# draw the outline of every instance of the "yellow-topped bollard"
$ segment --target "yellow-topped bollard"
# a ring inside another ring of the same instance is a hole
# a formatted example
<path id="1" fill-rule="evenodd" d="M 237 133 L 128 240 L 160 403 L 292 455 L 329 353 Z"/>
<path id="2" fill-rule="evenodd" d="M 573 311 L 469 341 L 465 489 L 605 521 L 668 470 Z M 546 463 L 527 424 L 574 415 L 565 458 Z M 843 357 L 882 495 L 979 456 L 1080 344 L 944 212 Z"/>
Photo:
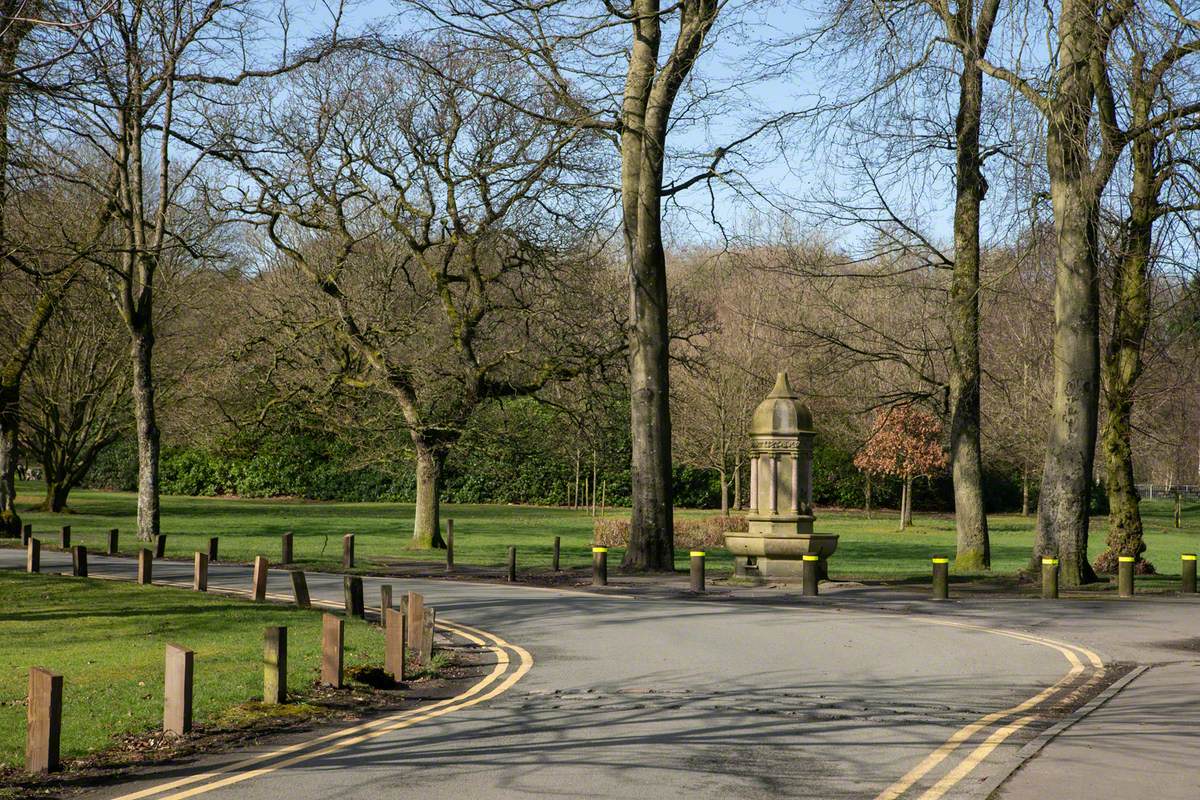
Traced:
<path id="1" fill-rule="evenodd" d="M 1057 599 L 1059 596 L 1058 581 L 1059 567 L 1059 559 L 1051 557 L 1044 557 L 1041 559 L 1042 571 L 1042 599 Z"/>
<path id="2" fill-rule="evenodd" d="M 592 547 L 593 559 L 593 578 L 592 582 L 593 586 L 607 586 L 607 547 Z"/>
<path id="3" fill-rule="evenodd" d="M 805 596 L 817 596 L 819 592 L 818 588 L 819 580 L 819 556 L 812 554 L 804 554 L 802 557 L 802 594 Z"/>
<path id="4" fill-rule="evenodd" d="M 1186 553 L 1181 555 L 1181 592 L 1188 594 L 1195 594 L 1197 590 L 1196 586 L 1197 566 L 1197 555 Z"/>
<path id="5" fill-rule="evenodd" d="M 932 567 L 932 598 L 936 600 L 948 600 L 948 573 L 949 559 L 945 557 L 935 557 L 931 559 Z"/>
<path id="6" fill-rule="evenodd" d="M 705 593 L 705 562 L 706 552 L 699 550 L 690 551 L 690 590 L 697 593 Z"/>
<path id="7" fill-rule="evenodd" d="M 1134 567 L 1135 557 L 1131 556 L 1118 556 L 1118 584 L 1119 596 L 1123 598 L 1128 598 L 1134 596 Z"/>

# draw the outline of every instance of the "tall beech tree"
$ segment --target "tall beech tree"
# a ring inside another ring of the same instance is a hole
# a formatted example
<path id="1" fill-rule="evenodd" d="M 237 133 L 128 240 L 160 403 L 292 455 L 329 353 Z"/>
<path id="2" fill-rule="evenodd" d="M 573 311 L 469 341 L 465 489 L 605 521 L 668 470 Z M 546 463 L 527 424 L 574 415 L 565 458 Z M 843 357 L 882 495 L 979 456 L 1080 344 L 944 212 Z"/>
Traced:
<path id="1" fill-rule="evenodd" d="M 246 189 L 233 208 L 260 227 L 286 266 L 272 268 L 269 279 L 288 281 L 289 272 L 308 285 L 308 297 L 278 311 L 284 326 L 308 327 L 326 338 L 328 373 L 341 383 L 384 396 L 397 410 L 417 458 L 417 496 L 413 540 L 424 548 L 439 544 L 439 500 L 443 464 L 475 411 L 485 402 L 535 394 L 550 385 L 597 369 L 624 349 L 596 330 L 607 310 L 599 292 L 608 285 L 585 250 L 594 217 L 595 144 L 589 131 L 546 122 L 557 115 L 556 98 L 527 73 L 475 41 L 447 38 L 405 44 L 412 60 L 349 51 L 237 98 L 244 112 L 228 122 L 219 119 L 211 132 L 214 152 L 240 168 L 238 180 Z"/>
<path id="2" fill-rule="evenodd" d="M 713 45 L 719 18 L 730 20 L 743 36 L 756 22 L 748 18 L 760 10 L 752 1 L 730 6 L 713 0 L 682 0 L 665 6 L 657 0 L 631 0 L 626 4 L 589 0 L 408 0 L 408 5 L 426 10 L 437 24 L 487 40 L 536 73 L 560 101 L 551 119 L 557 124 L 605 133 L 619 158 L 619 216 L 628 276 L 628 344 L 632 453 L 632 509 L 630 542 L 621 564 L 627 569 L 672 571 L 674 567 L 669 360 L 668 287 L 663 231 L 664 204 L 681 201 L 687 189 L 707 187 L 706 212 L 713 206 L 713 184 L 738 183 L 740 170 L 750 166 L 745 145 L 793 117 L 792 113 L 757 109 L 752 93 L 742 91 L 766 73 L 778 79 L 783 62 L 767 66 L 756 60 L 762 51 L 746 55 L 731 77 L 698 80 L 698 68 Z M 717 130 L 741 129 L 723 141 L 711 141 L 716 113 L 726 116 Z M 703 142 L 671 147 L 688 128 Z M 735 156 L 743 159 L 738 168 L 728 166 Z"/>

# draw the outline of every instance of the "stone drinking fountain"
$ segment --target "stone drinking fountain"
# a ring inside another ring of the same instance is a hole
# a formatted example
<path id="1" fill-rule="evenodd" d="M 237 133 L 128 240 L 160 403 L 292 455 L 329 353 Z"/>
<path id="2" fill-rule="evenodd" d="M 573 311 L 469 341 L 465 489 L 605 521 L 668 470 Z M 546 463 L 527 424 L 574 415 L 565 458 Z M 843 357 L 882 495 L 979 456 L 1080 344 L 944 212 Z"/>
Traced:
<path id="1" fill-rule="evenodd" d="M 815 554 L 820 560 L 819 574 L 826 575 L 826 559 L 836 551 L 838 535 L 813 533 L 812 480 L 813 429 L 811 413 L 791 388 L 786 372 L 780 372 L 771 392 L 755 411 L 751 421 L 750 500 L 748 532 L 732 532 L 725 535 L 726 547 L 735 558 L 735 577 L 782 579 L 802 577 L 802 556 Z"/>

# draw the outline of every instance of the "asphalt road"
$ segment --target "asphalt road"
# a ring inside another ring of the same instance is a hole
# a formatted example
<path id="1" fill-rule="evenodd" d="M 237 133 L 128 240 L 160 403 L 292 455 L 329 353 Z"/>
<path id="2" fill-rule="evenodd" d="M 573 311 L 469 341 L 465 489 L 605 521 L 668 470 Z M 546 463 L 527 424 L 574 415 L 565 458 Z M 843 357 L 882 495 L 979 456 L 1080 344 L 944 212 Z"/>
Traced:
<path id="1" fill-rule="evenodd" d="M 1082 601 L 978 600 L 933 603 L 894 591 L 847 588 L 814 600 L 760 590 L 698 601 L 684 596 L 637 599 L 515 586 L 367 578 L 366 597 L 376 602 L 380 583 L 423 593 L 440 617 L 500 636 L 494 681 L 469 701 L 427 720 L 404 720 L 332 745 L 293 744 L 283 767 L 270 748 L 250 752 L 252 766 L 230 767 L 230 756 L 181 767 L 98 793 L 96 797 L 297 800 L 373 798 L 740 798 L 922 798 L 986 796 L 1027 757 L 1039 734 L 1079 704 L 1079 687 L 1102 679 L 1098 662 L 1151 662 L 1180 671 L 1196 664 L 1197 604 L 1191 600 Z M 1123 771 L 1117 753 L 1127 752 L 1128 720 L 1146 709 L 1120 705 L 1155 673 L 1150 671 L 1046 747 L 999 790 L 1006 800 L 1071 797 L 1076 763 L 1103 787 L 1103 770 Z M 1174 757 L 1196 759 L 1200 751 L 1184 719 L 1159 734 Z M 1155 798 L 1196 797 L 1187 767 L 1161 767 L 1165 787 Z M 209 587 L 250 588 L 249 567 L 213 565 Z M 341 601 L 341 576 L 308 575 L 313 600 Z M 91 556 L 91 574 L 133 576 L 134 562 Z M 155 580 L 190 582 L 190 563 L 156 561 Z M 64 569 L 68 562 L 63 554 L 42 552 L 43 570 Z M 291 596 L 286 573 L 271 573 L 270 592 Z M 21 552 L 0 550 L 0 566 L 17 567 Z M 1104 724 L 1095 735 L 1068 738 L 1095 720 Z M 1187 794 L 1170 794 L 1174 784 L 1186 787 Z M 1194 668 L 1182 680 L 1200 681 Z"/>

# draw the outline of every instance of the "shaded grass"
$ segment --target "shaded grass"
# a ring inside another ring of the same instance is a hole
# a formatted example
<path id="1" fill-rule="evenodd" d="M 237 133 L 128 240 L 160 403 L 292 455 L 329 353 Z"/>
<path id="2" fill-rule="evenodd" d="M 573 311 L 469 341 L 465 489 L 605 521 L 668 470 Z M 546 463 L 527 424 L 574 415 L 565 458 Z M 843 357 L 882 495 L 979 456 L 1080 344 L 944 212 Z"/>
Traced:
<path id="1" fill-rule="evenodd" d="M 441 561 L 444 553 L 411 548 L 413 505 L 386 503 L 329 503 L 293 500 L 166 497 L 162 499 L 162 529 L 168 535 L 167 556 L 185 557 L 205 547 L 209 536 L 219 536 L 222 560 L 248 561 L 261 554 L 274 561 L 280 552 L 280 534 L 291 531 L 294 536 L 295 563 L 307 569 L 340 569 L 342 533 L 355 532 L 358 567 L 365 572 L 393 560 Z M 441 513 L 455 520 L 455 563 L 499 568 L 505 563 L 507 546 L 517 545 L 520 569 L 550 567 L 554 535 L 562 537 L 562 565 L 567 568 L 587 568 L 591 562 L 592 518 L 584 511 L 546 507 L 446 504 Z M 902 533 L 896 530 L 898 518 L 894 512 L 877 512 L 869 520 L 862 512 L 819 509 L 817 530 L 840 535 L 839 549 L 830 564 L 833 577 L 868 580 L 915 580 L 928 577 L 930 556 L 954 554 L 955 533 L 952 515 L 916 514 L 915 525 Z M 60 525 L 71 524 L 75 542 L 103 549 L 108 528 L 121 528 L 121 551 L 132 554 L 139 545 L 133 537 L 137 497 L 131 493 L 76 491 L 71 498 L 72 513 L 58 514 L 22 510 L 41 501 L 41 484 L 23 483 L 19 502 L 22 515 L 46 545 L 55 543 Z M 1200 504 L 1185 504 L 1182 528 L 1173 529 L 1171 500 L 1142 502 L 1149 558 L 1165 577 L 1138 579 L 1149 589 L 1179 577 L 1179 553 L 1200 551 Z M 1033 541 L 1034 517 L 995 514 L 989 518 L 992 542 L 993 574 L 1012 575 L 1027 564 Z M 1090 553 L 1093 558 L 1103 550 L 1107 519 L 1098 516 L 1091 521 Z M 710 553 L 709 566 L 715 576 L 731 568 L 731 557 L 721 549 Z M 687 569 L 687 550 L 677 549 L 677 569 Z M 709 516 L 713 511 L 679 510 L 680 516 Z M 610 552 L 610 565 L 618 564 L 622 553 L 618 548 Z"/>
<path id="2" fill-rule="evenodd" d="M 24 765 L 25 705 L 29 666 L 41 666 L 64 675 L 64 709 L 61 745 L 63 758 L 82 756 L 110 746 L 116 736 L 160 729 L 162 720 L 164 644 L 176 643 L 195 650 L 194 720 L 223 723 L 243 718 L 254 708 L 245 701 L 262 700 L 264 627 L 276 625 L 288 626 L 289 690 L 300 699 L 312 688 L 319 673 L 321 613 L 202 594 L 169 587 L 143 587 L 124 582 L 0 572 L 0 743 L 0 767 Z M 382 662 L 383 638 L 379 631 L 358 620 L 346 621 L 346 667 Z M 279 706 L 258 713 L 279 712 Z"/>

